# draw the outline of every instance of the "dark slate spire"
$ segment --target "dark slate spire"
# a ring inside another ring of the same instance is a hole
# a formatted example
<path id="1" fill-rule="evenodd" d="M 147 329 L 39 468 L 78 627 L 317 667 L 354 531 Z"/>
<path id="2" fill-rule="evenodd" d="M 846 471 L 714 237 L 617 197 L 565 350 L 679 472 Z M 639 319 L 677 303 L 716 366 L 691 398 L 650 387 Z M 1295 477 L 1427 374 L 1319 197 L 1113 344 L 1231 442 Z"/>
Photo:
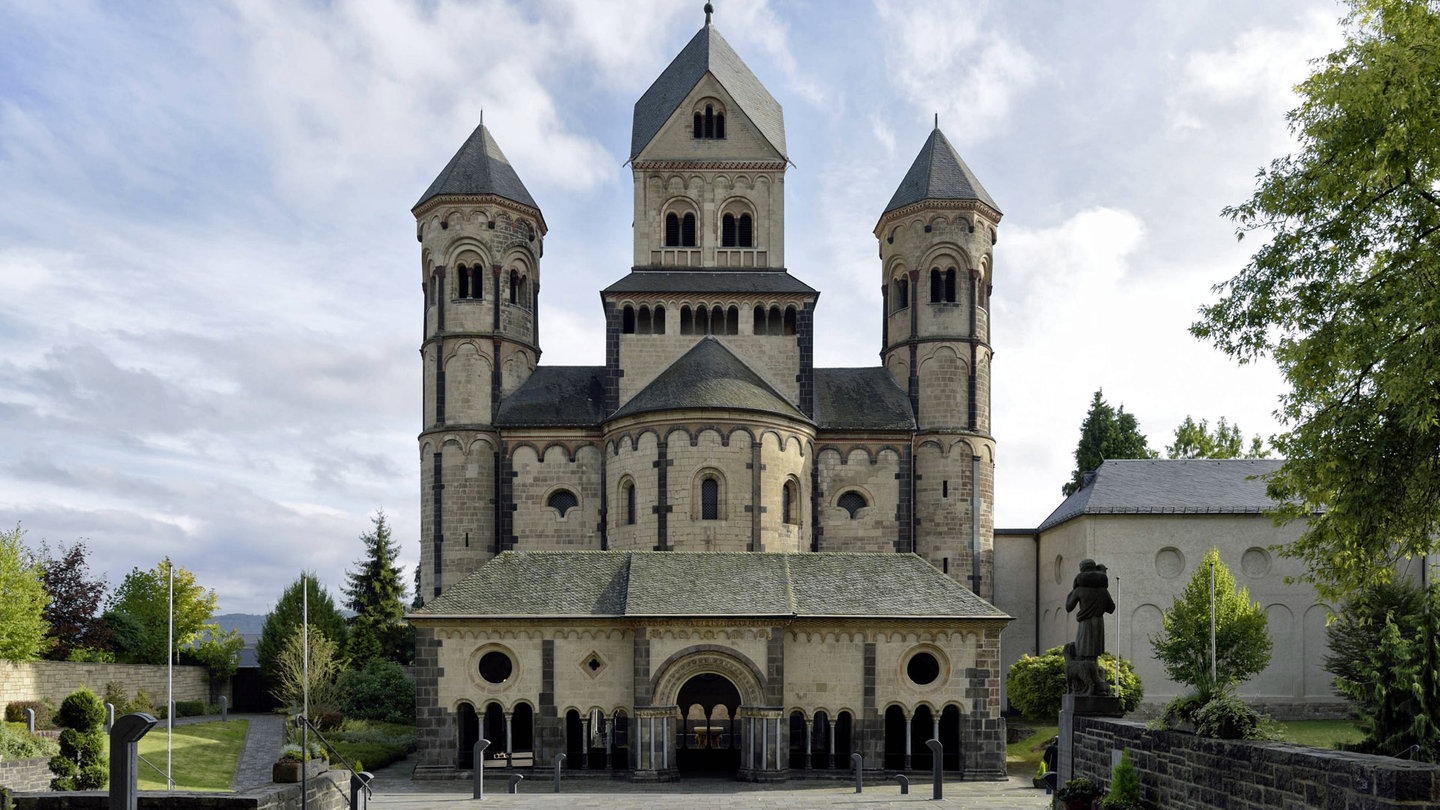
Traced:
<path id="1" fill-rule="evenodd" d="M 538 210 L 538 206 L 484 124 L 480 123 L 411 210 L 416 209 L 434 197 L 445 195 L 473 195 L 492 194 Z"/>
<path id="2" fill-rule="evenodd" d="M 706 336 L 613 414 L 611 419 L 648 412 L 689 409 L 724 409 L 769 413 L 809 422 L 808 418 L 713 336 Z"/>
<path id="3" fill-rule="evenodd" d="M 786 154 L 782 108 L 713 25 L 708 22 L 688 43 L 636 103 L 633 117 L 631 159 L 635 158 L 654 138 L 706 72 L 712 73 L 732 98 L 741 112 L 751 120 L 759 132 L 782 157 Z"/>
<path id="4" fill-rule="evenodd" d="M 998 207 L 937 126 L 931 134 L 885 209 L 885 214 L 923 200 L 952 200 L 979 201 L 1000 212 Z"/>

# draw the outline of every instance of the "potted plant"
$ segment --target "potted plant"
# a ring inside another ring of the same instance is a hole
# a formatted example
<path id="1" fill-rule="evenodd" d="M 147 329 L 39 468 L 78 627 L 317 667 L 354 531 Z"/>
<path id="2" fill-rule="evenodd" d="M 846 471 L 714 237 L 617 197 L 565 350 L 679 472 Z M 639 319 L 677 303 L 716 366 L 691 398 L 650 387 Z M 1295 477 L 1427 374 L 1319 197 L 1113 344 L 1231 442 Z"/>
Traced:
<path id="1" fill-rule="evenodd" d="M 1102 810 L 1141 810 L 1143 806 L 1141 799 L 1141 788 L 1138 771 L 1130 760 L 1129 750 L 1125 749 L 1112 769 L 1109 790 L 1101 804 Z"/>
<path id="2" fill-rule="evenodd" d="M 319 775 L 328 769 L 328 762 L 317 744 L 311 744 L 308 754 L 299 745 L 287 744 L 282 750 L 281 756 L 272 766 L 272 781 L 276 783 L 296 783 Z"/>
<path id="3" fill-rule="evenodd" d="M 1071 779 L 1063 784 L 1055 795 L 1063 803 L 1066 810 L 1091 810 L 1095 800 L 1105 792 L 1091 779 L 1082 776 Z"/>

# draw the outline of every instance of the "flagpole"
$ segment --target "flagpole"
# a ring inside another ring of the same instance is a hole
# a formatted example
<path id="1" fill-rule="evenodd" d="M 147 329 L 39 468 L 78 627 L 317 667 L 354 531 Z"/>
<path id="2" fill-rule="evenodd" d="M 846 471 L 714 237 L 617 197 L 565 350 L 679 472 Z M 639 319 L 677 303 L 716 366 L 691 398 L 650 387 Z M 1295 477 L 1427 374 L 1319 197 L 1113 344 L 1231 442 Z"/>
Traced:
<path id="1" fill-rule="evenodd" d="M 1216 596 L 1215 563 L 1212 559 L 1210 566 L 1210 634 L 1211 668 L 1211 687 L 1213 691 L 1218 688 L 1217 663 L 1216 618 Z"/>
<path id="2" fill-rule="evenodd" d="M 309 670 L 308 615 L 308 575 L 302 571 L 302 642 L 303 652 L 302 675 L 303 684 L 302 689 L 302 767 L 301 771 L 302 781 L 301 806 L 303 810 L 308 807 L 308 764 L 309 752 L 308 744 Z"/>
<path id="3" fill-rule="evenodd" d="M 167 697 L 166 712 L 167 720 L 166 761 L 167 791 L 173 790 L 172 766 L 172 744 L 174 719 L 173 681 L 174 643 L 174 563 L 167 558 L 168 577 L 168 621 L 167 656 Z"/>

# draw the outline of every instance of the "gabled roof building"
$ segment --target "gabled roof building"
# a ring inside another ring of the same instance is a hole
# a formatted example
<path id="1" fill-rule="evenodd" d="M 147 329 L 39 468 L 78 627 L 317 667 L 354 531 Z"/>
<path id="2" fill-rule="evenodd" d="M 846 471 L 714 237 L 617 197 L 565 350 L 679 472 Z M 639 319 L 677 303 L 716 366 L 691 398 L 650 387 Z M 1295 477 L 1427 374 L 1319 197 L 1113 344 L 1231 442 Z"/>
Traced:
<path id="1" fill-rule="evenodd" d="M 421 774 L 466 771 L 480 738 L 510 766 L 545 763 L 565 751 L 569 768 L 622 770 L 635 780 L 668 780 L 696 770 L 720 770 L 755 782 L 781 780 L 801 770 L 845 769 L 856 752 L 873 768 L 930 768 L 929 738 L 943 742 L 943 767 L 971 779 L 1004 778 L 999 632 L 1011 618 L 994 606 L 993 493 L 994 439 L 990 432 L 989 296 L 1000 209 L 939 130 L 933 131 L 888 205 L 878 200 L 880 364 L 872 368 L 814 368 L 814 322 L 819 292 L 786 265 L 784 176 L 789 166 L 782 107 L 712 24 L 706 22 L 635 104 L 629 163 L 634 180 L 633 255 L 600 294 L 605 317 L 605 364 L 591 367 L 543 367 L 537 310 L 546 224 L 538 205 L 483 124 L 462 146 L 415 206 L 425 300 L 423 426 L 419 437 L 422 554 L 416 627 Z"/>

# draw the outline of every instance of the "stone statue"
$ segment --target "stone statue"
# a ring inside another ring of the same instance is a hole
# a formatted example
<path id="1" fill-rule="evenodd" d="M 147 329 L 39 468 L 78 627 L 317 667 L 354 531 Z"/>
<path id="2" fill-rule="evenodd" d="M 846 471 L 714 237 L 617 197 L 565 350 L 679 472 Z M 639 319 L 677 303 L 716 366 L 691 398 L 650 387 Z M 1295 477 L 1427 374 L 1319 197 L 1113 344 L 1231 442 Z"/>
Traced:
<path id="1" fill-rule="evenodd" d="M 1080 564 L 1080 571 L 1074 579 L 1072 590 L 1066 600 L 1066 612 L 1077 612 L 1078 629 L 1075 642 L 1065 644 L 1066 674 L 1070 693 L 1086 695 L 1111 695 L 1110 689 L 1098 665 L 1098 657 L 1104 650 L 1104 615 L 1115 612 L 1116 606 L 1108 591 L 1108 574 L 1105 566 L 1086 558 Z"/>

